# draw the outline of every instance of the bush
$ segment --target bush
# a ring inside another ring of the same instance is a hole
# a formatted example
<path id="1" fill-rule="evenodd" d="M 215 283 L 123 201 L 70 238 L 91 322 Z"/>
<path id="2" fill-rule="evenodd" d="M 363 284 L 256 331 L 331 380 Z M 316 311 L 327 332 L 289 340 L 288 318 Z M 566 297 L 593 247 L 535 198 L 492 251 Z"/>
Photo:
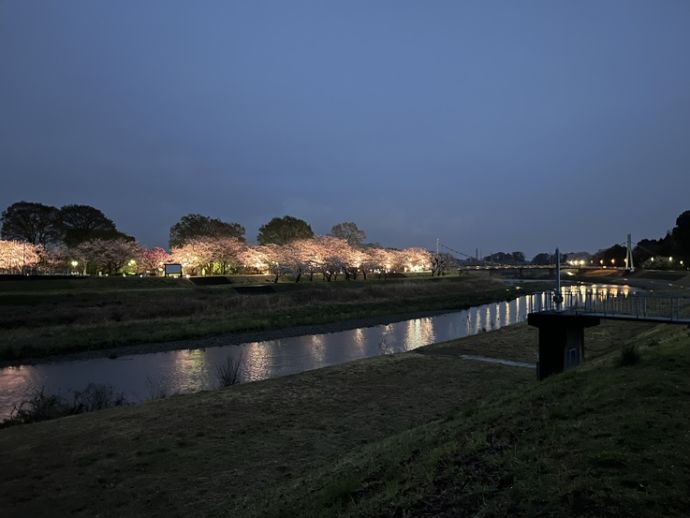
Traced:
<path id="1" fill-rule="evenodd" d="M 90 383 L 83 391 L 74 391 L 71 403 L 63 397 L 52 394 L 46 394 L 44 387 L 37 391 L 28 399 L 14 406 L 10 417 L 1 423 L 0 426 L 6 426 L 31 423 L 113 407 L 125 405 L 126 401 L 122 393 L 116 394 L 111 386 Z"/>
<path id="2" fill-rule="evenodd" d="M 237 359 L 228 356 L 224 364 L 221 365 L 216 368 L 217 376 L 221 387 L 225 387 L 240 383 L 243 370 L 244 359 L 241 354 Z"/>
<path id="3" fill-rule="evenodd" d="M 621 351 L 619 362 L 619 366 L 631 366 L 639 363 L 640 359 L 640 354 L 635 345 L 629 345 L 624 347 Z"/>
<path id="4" fill-rule="evenodd" d="M 121 406 L 125 404 L 125 398 L 122 393 L 116 394 L 111 386 L 91 383 L 82 391 L 74 391 L 73 400 L 71 410 L 73 414 L 95 411 L 112 407 Z"/>

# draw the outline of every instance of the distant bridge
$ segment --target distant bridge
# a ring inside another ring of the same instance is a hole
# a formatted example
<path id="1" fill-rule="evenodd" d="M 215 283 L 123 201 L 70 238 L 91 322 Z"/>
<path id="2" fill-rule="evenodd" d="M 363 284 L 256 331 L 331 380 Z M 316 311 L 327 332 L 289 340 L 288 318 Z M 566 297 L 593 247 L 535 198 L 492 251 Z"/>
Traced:
<path id="1" fill-rule="evenodd" d="M 502 264 L 479 258 L 479 251 L 474 255 L 467 254 L 441 243 L 439 238 L 436 239 L 436 254 L 439 254 L 441 248 L 453 254 L 457 257 L 461 257 L 466 261 L 470 261 L 476 264 L 466 265 L 458 267 L 458 271 L 481 270 L 514 270 L 535 269 L 552 271 L 558 266 L 555 264 L 542 265 L 526 264 L 518 264 L 510 263 Z M 598 266 L 593 264 L 587 265 L 584 260 L 577 263 L 579 264 L 559 265 L 568 269 L 589 270 L 607 268 L 613 270 L 635 271 L 633 263 L 633 255 L 632 238 L 628 233 L 626 242 L 621 243 L 626 249 L 626 256 L 623 262 L 624 266 L 604 265 L 602 261 Z"/>
<path id="2" fill-rule="evenodd" d="M 556 266 L 555 264 L 544 265 L 524 264 L 484 264 L 480 265 L 466 265 L 457 267 L 458 271 L 489 270 L 489 271 L 500 270 L 555 270 Z M 562 270 L 600 270 L 604 268 L 602 266 L 586 265 L 578 265 L 574 266 L 566 265 L 561 265 Z M 628 269 L 624 267 L 608 267 L 604 269 L 625 271 Z"/>

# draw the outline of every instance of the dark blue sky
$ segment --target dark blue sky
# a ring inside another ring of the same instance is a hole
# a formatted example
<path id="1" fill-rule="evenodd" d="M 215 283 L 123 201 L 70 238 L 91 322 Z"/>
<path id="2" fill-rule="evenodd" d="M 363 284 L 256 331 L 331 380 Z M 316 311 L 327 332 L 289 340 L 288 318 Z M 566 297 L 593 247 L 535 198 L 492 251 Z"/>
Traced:
<path id="1" fill-rule="evenodd" d="M 462 252 L 524 250 L 528 255 L 560 245 L 565 250 L 594 250 L 622 240 L 631 231 L 634 239 L 661 236 L 690 205 L 690 3 L 686 1 L 494 2 L 316 1 L 56 1 L 0 0 L 0 208 L 22 199 L 52 204 L 83 203 L 99 207 L 123 229 L 148 245 L 166 244 L 169 227 L 186 213 L 196 212 L 244 224 L 251 240 L 262 223 L 285 213 L 306 219 L 318 233 L 326 233 L 335 222 L 353 220 L 366 231 L 370 240 L 391 246 L 434 246 L 436 237 Z"/>

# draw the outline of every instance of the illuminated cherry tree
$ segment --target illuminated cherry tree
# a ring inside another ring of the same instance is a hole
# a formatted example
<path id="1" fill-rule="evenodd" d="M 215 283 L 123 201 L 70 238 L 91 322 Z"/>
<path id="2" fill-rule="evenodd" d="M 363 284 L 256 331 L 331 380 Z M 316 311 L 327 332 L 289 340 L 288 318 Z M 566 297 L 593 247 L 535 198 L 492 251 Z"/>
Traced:
<path id="1" fill-rule="evenodd" d="M 330 236 L 317 237 L 294 240 L 285 244 L 249 245 L 234 238 L 201 238 L 189 241 L 185 245 L 172 249 L 171 260 L 180 263 L 188 274 L 195 275 L 218 274 L 222 275 L 239 271 L 262 274 L 272 274 L 276 283 L 281 276 L 291 275 L 297 283 L 307 274 L 312 281 L 315 273 L 321 273 L 326 281 L 336 280 L 341 273 L 348 279 L 356 279 L 360 273 L 366 278 L 368 274 L 374 272 L 382 276 L 395 272 L 417 272 L 429 270 L 431 263 L 431 256 L 428 251 L 418 248 L 395 250 L 376 248 L 361 248 L 350 245 L 346 240 Z"/>
<path id="2" fill-rule="evenodd" d="M 243 268 L 249 273 L 268 274 L 270 270 L 271 264 L 275 260 L 274 253 L 271 247 L 260 245 L 256 246 L 247 246 L 238 254 L 238 259 Z"/>
<path id="3" fill-rule="evenodd" d="M 429 251 L 421 248 L 408 248 L 400 251 L 400 255 L 399 260 L 402 264 L 405 272 L 419 272 L 428 271 L 431 269 L 432 257 Z"/>
<path id="4" fill-rule="evenodd" d="M 212 271 L 213 263 L 214 248 L 210 241 L 206 239 L 195 239 L 187 241 L 184 245 L 172 249 L 171 254 L 172 262 L 181 264 L 184 272 L 189 275 L 204 275 Z"/>
<path id="5" fill-rule="evenodd" d="M 231 237 L 221 237 L 205 240 L 210 248 L 212 259 L 212 273 L 223 275 L 230 273 L 235 273 L 240 265 L 240 255 L 246 245 L 237 238 Z"/>
<path id="6" fill-rule="evenodd" d="M 79 257 L 79 261 L 83 261 L 87 271 L 91 273 L 115 274 L 124 272 L 126 270 L 130 273 L 134 273 L 137 264 L 142 253 L 142 249 L 136 242 L 124 239 L 117 239 L 109 240 L 95 239 L 84 242 L 71 250 L 74 256 Z"/>
<path id="7" fill-rule="evenodd" d="M 347 267 L 348 256 L 352 249 L 344 239 L 327 236 L 323 236 L 318 239 L 320 266 L 323 276 L 326 281 L 337 280 L 337 276 Z"/>
<path id="8" fill-rule="evenodd" d="M 0 240 L 0 271 L 8 273 L 24 273 L 34 269 L 40 264 L 44 256 L 45 252 L 44 248 L 40 245 L 36 245 L 26 242 L 11 240 Z"/>
<path id="9" fill-rule="evenodd" d="M 159 247 L 157 247 L 150 249 L 146 249 L 141 253 L 138 272 L 154 275 L 160 275 L 164 269 L 164 264 L 172 262 L 172 256 L 165 250 Z"/>

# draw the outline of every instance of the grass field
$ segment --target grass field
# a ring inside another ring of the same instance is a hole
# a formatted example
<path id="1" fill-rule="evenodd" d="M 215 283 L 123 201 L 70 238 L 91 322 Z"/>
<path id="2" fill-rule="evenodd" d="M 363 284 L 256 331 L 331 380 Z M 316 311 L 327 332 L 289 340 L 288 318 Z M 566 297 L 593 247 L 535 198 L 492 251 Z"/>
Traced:
<path id="1" fill-rule="evenodd" d="M 232 285 L 196 286 L 186 279 L 130 278 L 98 278 L 43 281 L 6 281 L 0 283 L 0 326 L 3 336 L 0 346 L 0 360 L 11 360 L 80 351 L 104 349 L 125 345 L 168 341 L 222 334 L 283 328 L 301 325 L 321 324 L 376 316 L 460 308 L 516 296 L 517 292 L 488 277 L 458 276 L 443 278 L 416 278 L 325 283 L 321 282 L 283 283 L 273 285 L 275 294 L 239 294 Z"/>
<path id="2" fill-rule="evenodd" d="M 586 333 L 588 365 L 538 384 L 531 370 L 465 361 L 458 354 L 471 353 L 534 361 L 537 331 L 523 324 L 390 357 L 380 357 L 288 377 L 39 423 L 0 429 L 0 508 L 5 516 L 444 516 L 565 515 L 610 516 L 684 516 L 690 508 L 690 430 L 688 417 L 690 410 L 690 340 L 686 328 L 608 323 Z M 619 366 L 620 348 L 632 344 L 641 350 L 638 364 Z"/>

